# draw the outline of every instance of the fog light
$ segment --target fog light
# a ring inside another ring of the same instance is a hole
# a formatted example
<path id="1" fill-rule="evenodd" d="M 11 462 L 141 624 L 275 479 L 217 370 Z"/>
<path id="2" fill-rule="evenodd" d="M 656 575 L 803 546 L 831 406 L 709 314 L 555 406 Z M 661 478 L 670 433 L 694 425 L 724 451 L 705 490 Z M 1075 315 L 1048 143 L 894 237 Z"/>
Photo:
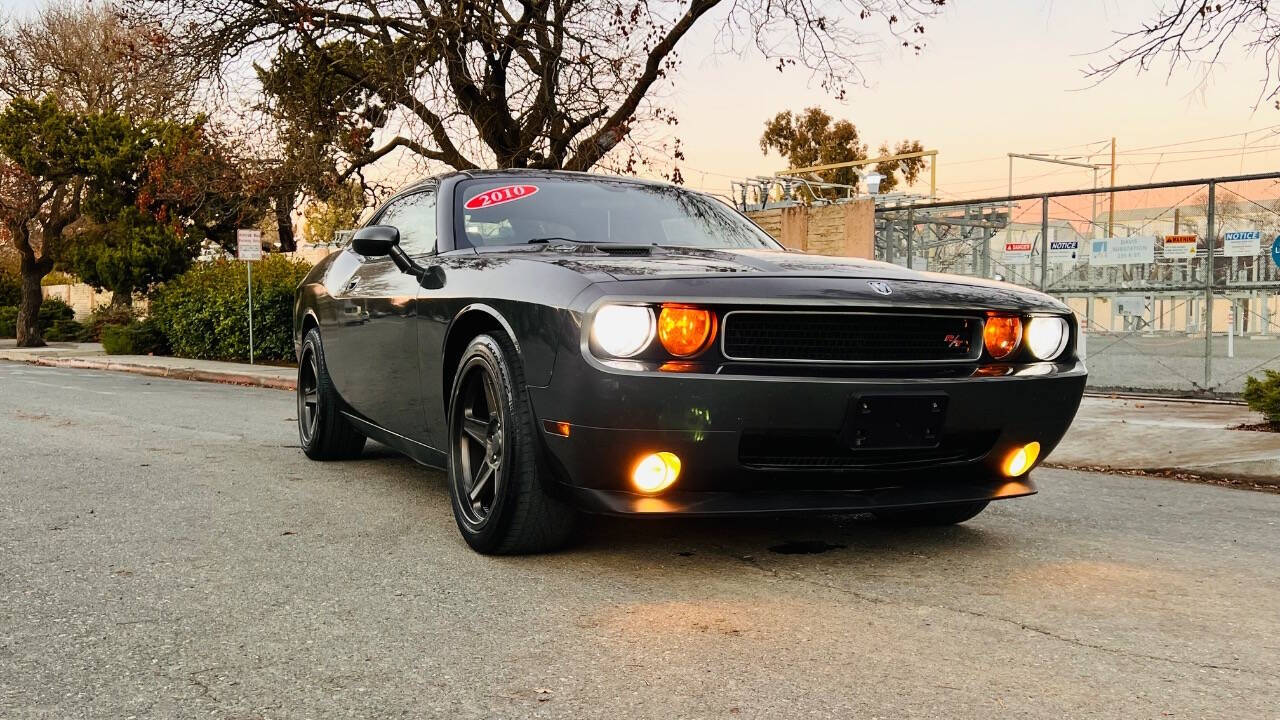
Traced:
<path id="1" fill-rule="evenodd" d="M 1008 456 L 1004 464 L 1004 473 L 1009 477 L 1018 477 L 1027 472 L 1034 464 L 1038 458 L 1041 445 L 1037 442 L 1032 442 L 1023 446 Z"/>
<path id="2" fill-rule="evenodd" d="M 633 484 L 640 492 L 652 494 L 660 492 L 670 487 L 677 480 L 681 467 L 681 463 L 678 457 L 670 452 L 663 451 L 644 456 L 634 467 L 632 477 Z"/>

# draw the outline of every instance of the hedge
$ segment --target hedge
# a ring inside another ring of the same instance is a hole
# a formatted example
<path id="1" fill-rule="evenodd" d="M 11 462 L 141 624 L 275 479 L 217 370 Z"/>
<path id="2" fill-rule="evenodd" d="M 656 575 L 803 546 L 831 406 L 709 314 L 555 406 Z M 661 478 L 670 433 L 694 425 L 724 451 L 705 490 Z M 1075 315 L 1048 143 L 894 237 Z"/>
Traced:
<path id="1" fill-rule="evenodd" d="M 181 357 L 239 361 L 248 359 L 248 320 L 246 270 L 244 263 L 230 259 L 198 263 L 180 276 L 167 282 L 154 293 L 150 307 L 150 315 L 164 334 L 174 354 Z M 279 255 L 267 255 L 253 270 L 254 359 L 266 361 L 292 360 L 294 354 L 292 332 L 295 291 L 311 267 L 308 263 L 292 260 Z"/>
<path id="2" fill-rule="evenodd" d="M 80 341 L 83 328 L 74 319 L 74 310 L 63 301 L 55 298 L 45 298 L 41 305 L 38 318 L 38 325 L 45 340 L 52 341 Z M 18 307 L 14 306 L 0 307 L 0 338 L 12 338 L 16 336 L 16 330 Z"/>
<path id="3" fill-rule="evenodd" d="M 157 322 L 153 318 L 142 321 L 136 321 L 123 325 L 105 325 L 101 328 L 100 335 L 104 350 L 109 355 L 166 355 L 169 349 L 167 339 Z"/>

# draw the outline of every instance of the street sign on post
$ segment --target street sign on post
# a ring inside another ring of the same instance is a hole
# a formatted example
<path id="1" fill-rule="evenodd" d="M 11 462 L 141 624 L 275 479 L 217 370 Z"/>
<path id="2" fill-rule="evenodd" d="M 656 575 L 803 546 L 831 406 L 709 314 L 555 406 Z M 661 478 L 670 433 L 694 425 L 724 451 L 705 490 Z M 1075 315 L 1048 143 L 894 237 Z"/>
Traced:
<path id="1" fill-rule="evenodd" d="M 244 261 L 260 261 L 262 257 L 261 239 L 262 235 L 261 231 L 256 229 L 239 229 L 237 232 L 237 258 Z"/>
<path id="2" fill-rule="evenodd" d="M 1273 242 L 1271 248 L 1271 256 L 1275 265 L 1280 266 L 1280 236 L 1277 236 Z"/>
<path id="3" fill-rule="evenodd" d="M 261 231 L 256 229 L 237 229 L 237 258 L 246 262 L 248 297 L 249 345 L 249 363 L 254 364 L 253 332 L 252 279 L 252 263 L 262 259 Z"/>

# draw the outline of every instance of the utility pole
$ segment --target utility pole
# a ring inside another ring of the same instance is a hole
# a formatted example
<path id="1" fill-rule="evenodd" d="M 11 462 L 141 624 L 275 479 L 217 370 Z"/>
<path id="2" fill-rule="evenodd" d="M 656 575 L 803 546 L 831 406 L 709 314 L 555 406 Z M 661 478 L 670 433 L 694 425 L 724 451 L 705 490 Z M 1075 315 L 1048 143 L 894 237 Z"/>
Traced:
<path id="1" fill-rule="evenodd" d="M 1110 177 L 1110 184 L 1113 189 L 1109 196 L 1108 237 L 1114 237 L 1114 224 L 1115 196 L 1114 189 L 1116 185 L 1116 139 L 1113 135 L 1111 142 Z"/>

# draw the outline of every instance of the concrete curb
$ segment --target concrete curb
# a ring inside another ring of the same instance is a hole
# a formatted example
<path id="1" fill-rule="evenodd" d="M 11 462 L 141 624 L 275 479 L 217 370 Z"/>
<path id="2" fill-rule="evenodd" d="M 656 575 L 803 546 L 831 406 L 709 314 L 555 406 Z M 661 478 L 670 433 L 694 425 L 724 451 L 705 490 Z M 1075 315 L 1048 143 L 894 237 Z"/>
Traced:
<path id="1" fill-rule="evenodd" d="M 209 370 L 179 367 L 164 367 L 121 362 L 103 358 L 72 358 L 38 357 L 19 360 L 41 366 L 122 372 L 171 379 L 229 384 L 292 391 L 296 388 L 296 380 L 283 378 L 256 375 L 239 371 L 229 371 Z"/>

